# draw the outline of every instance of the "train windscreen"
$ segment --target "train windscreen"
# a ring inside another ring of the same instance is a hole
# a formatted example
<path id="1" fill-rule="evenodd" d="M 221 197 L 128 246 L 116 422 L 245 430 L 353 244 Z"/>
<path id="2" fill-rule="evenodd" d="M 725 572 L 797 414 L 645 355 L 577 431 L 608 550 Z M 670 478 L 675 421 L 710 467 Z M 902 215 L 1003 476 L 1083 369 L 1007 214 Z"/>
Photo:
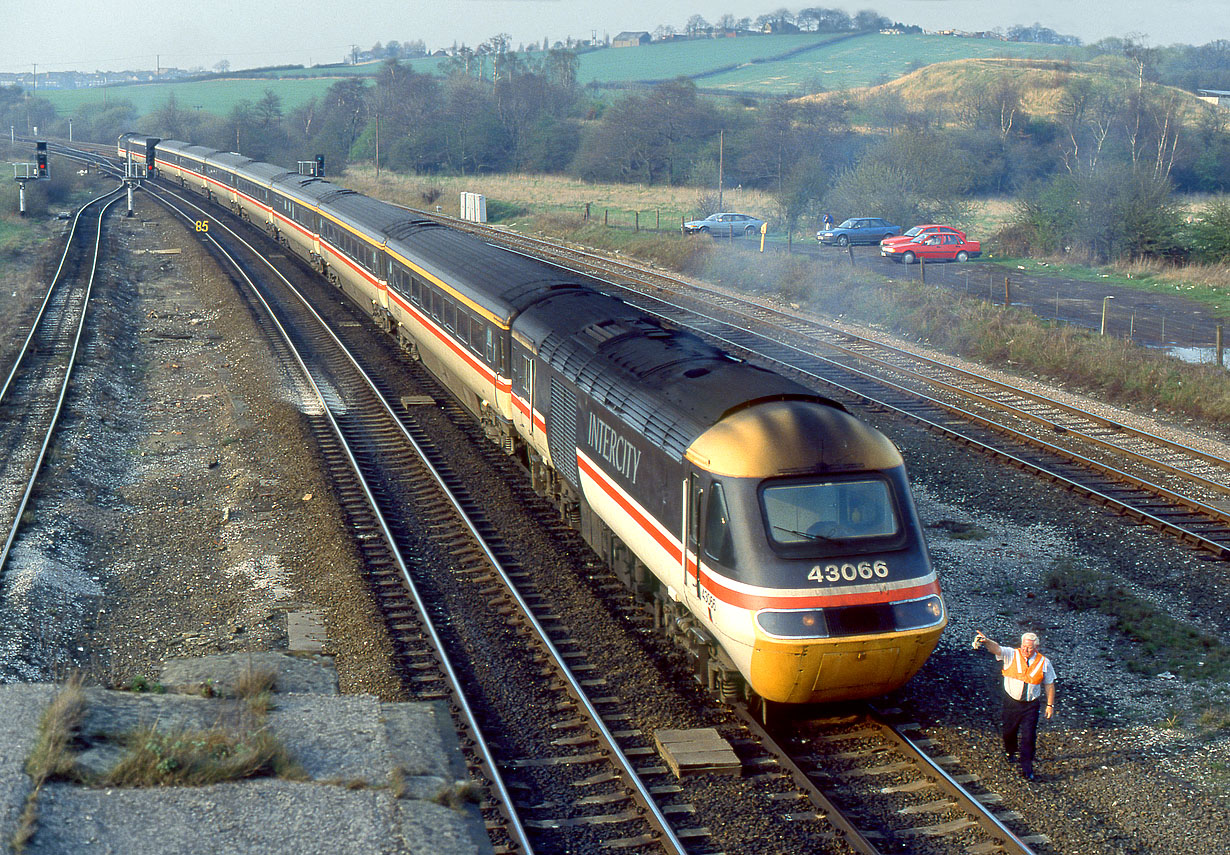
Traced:
<path id="1" fill-rule="evenodd" d="M 853 541 L 891 537 L 898 533 L 900 525 L 890 487 L 886 482 L 877 478 L 847 480 L 797 481 L 764 487 L 762 502 L 770 539 L 775 543 L 784 546 L 832 541 Z"/>

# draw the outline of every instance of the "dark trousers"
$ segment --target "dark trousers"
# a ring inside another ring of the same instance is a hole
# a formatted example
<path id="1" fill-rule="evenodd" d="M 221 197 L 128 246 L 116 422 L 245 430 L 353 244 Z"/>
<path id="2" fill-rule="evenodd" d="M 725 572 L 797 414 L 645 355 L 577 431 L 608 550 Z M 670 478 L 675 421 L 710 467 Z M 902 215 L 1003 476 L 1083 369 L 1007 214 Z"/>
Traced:
<path id="1" fill-rule="evenodd" d="M 1025 702 L 1017 700 L 1005 694 L 1003 704 L 1003 742 L 1006 753 L 1013 754 L 1018 751 L 1018 735 L 1021 766 L 1024 773 L 1029 775 L 1033 770 L 1037 728 L 1041 698 Z"/>

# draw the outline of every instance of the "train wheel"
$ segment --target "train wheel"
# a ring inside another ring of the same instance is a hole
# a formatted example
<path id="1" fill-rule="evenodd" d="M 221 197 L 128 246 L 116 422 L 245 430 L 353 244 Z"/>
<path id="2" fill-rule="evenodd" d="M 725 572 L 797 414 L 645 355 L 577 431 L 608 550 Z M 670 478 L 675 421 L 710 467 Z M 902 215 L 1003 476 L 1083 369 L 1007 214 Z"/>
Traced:
<path id="1" fill-rule="evenodd" d="M 736 673 L 721 671 L 718 675 L 718 683 L 717 687 L 718 693 L 723 701 L 730 703 L 738 700 L 743 695 L 743 682 L 741 676 Z"/>

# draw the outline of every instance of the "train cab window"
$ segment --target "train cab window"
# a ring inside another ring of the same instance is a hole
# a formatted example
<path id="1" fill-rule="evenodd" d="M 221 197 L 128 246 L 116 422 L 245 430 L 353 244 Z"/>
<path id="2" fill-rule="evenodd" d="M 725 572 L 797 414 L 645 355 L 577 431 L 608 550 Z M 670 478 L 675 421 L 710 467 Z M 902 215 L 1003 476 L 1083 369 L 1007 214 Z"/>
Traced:
<path id="1" fill-rule="evenodd" d="M 892 494 L 887 483 L 877 478 L 795 481 L 766 486 L 762 491 L 762 507 L 770 540 L 775 544 L 788 547 L 811 543 L 822 544 L 837 542 L 844 544 L 874 541 L 895 536 L 901 528 Z"/>
<path id="2" fill-rule="evenodd" d="M 706 512 L 704 531 L 704 550 L 706 555 L 726 567 L 733 568 L 735 561 L 730 525 L 730 516 L 721 483 L 714 482 L 710 490 Z"/>

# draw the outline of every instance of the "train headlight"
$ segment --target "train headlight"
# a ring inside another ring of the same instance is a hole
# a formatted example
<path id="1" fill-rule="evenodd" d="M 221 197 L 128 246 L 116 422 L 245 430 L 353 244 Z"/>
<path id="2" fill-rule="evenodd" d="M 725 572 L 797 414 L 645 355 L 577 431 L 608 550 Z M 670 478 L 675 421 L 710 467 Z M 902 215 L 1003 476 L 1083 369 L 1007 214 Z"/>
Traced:
<path id="1" fill-rule="evenodd" d="M 757 613 L 756 620 L 762 631 L 771 636 L 782 638 L 823 638 L 829 635 L 827 624 L 822 610 L 797 610 L 795 611 L 762 611 Z"/>
<path id="2" fill-rule="evenodd" d="M 937 625 L 944 619 L 944 607 L 941 598 L 935 594 L 921 599 L 892 603 L 895 628 L 899 630 L 917 629 Z"/>

